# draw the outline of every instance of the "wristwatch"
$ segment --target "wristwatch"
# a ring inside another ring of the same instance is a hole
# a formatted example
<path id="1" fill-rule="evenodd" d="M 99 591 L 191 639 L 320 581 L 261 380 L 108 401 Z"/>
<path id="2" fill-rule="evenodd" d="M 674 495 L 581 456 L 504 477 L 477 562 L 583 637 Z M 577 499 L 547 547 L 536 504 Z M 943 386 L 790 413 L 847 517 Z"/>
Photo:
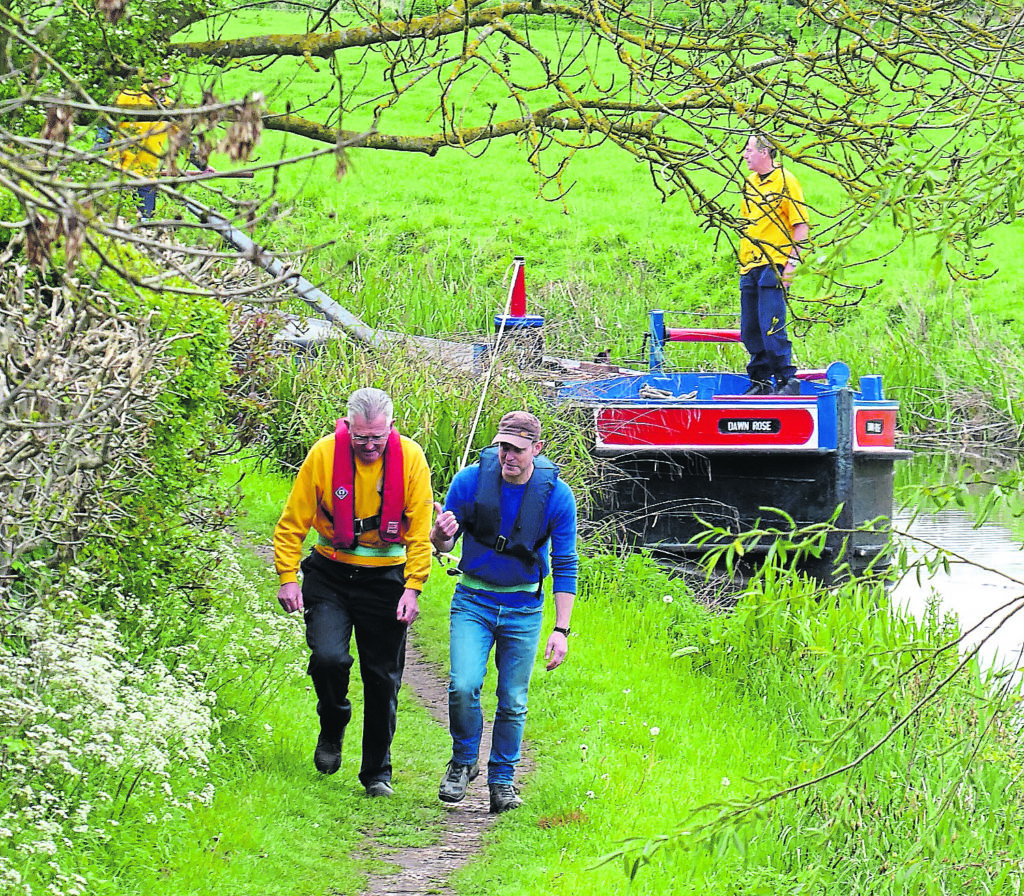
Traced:
<path id="1" fill-rule="evenodd" d="M 571 627 L 561 627 L 555 626 L 553 631 L 560 633 L 567 637 L 568 637 L 571 631 Z"/>

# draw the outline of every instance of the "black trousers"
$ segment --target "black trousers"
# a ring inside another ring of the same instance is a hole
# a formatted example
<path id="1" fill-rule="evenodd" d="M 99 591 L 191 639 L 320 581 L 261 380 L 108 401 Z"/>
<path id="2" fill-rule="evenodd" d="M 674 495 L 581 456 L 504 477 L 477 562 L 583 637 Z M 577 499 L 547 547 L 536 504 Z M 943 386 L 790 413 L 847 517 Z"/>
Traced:
<path id="1" fill-rule="evenodd" d="M 354 630 L 364 694 L 364 719 L 360 781 L 364 787 L 377 780 L 390 781 L 392 772 L 390 749 L 396 727 L 398 694 L 404 669 L 407 625 L 396 620 L 397 607 L 404 590 L 404 565 L 378 568 L 359 567 L 330 560 L 314 550 L 302 563 L 303 577 L 302 590 L 307 643 L 311 651 L 308 671 L 317 695 L 321 732 L 332 739 L 342 740 L 352 712 L 348 694 L 350 671 L 354 661 L 351 651 L 351 638 Z"/>

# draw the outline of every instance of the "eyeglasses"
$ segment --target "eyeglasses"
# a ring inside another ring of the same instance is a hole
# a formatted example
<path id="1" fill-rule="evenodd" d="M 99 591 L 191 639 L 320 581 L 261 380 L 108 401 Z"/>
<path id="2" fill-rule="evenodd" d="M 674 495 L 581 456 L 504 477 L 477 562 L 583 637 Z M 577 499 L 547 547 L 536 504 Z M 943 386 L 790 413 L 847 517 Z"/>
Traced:
<path id="1" fill-rule="evenodd" d="M 363 446 L 372 443 L 382 443 L 386 441 L 388 437 L 387 433 L 379 435 L 358 435 L 354 434 L 350 435 L 351 441 L 356 444 Z"/>

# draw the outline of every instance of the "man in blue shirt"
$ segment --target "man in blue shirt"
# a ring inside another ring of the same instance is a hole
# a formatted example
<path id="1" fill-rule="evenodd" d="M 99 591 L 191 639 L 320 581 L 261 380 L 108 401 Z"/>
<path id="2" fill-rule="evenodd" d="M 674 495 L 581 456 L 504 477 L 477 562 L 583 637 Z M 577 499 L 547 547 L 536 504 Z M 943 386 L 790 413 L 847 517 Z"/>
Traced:
<path id="1" fill-rule="evenodd" d="M 464 536 L 459 569 L 463 576 L 453 595 L 450 622 L 450 650 L 449 719 L 454 751 L 439 789 L 440 801 L 459 803 L 479 771 L 478 757 L 483 725 L 479 696 L 492 647 L 498 672 L 496 709 L 488 768 L 491 813 L 500 813 L 522 805 L 513 779 L 519 759 L 527 709 L 528 688 L 541 635 L 544 579 L 551 572 L 556 624 L 545 646 L 546 669 L 553 670 L 564 661 L 576 588 L 578 561 L 576 550 L 577 515 L 573 492 L 558 476 L 558 468 L 542 454 L 541 425 L 536 415 L 518 410 L 502 417 L 492 446 L 481 453 L 480 462 L 460 471 L 451 482 L 444 508 L 435 503 L 438 515 L 430 534 L 432 544 L 441 552 L 450 552 L 459 536 Z"/>

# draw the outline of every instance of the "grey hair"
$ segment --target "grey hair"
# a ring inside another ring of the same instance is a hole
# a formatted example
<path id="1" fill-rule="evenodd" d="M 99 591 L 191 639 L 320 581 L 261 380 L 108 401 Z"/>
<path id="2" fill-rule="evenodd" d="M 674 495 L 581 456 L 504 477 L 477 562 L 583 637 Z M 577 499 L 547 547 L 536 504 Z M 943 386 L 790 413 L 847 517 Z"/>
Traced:
<path id="1" fill-rule="evenodd" d="M 384 416 L 390 426 L 393 419 L 393 401 L 387 393 L 377 388 L 368 387 L 356 390 L 349 396 L 347 408 L 347 421 L 351 424 L 354 417 L 358 416 L 364 420 L 371 421 Z"/>
<path id="2" fill-rule="evenodd" d="M 777 153 L 777 148 L 765 132 L 761 131 L 755 131 L 750 135 L 755 139 L 757 147 L 768 152 L 770 158 L 774 160 Z"/>

